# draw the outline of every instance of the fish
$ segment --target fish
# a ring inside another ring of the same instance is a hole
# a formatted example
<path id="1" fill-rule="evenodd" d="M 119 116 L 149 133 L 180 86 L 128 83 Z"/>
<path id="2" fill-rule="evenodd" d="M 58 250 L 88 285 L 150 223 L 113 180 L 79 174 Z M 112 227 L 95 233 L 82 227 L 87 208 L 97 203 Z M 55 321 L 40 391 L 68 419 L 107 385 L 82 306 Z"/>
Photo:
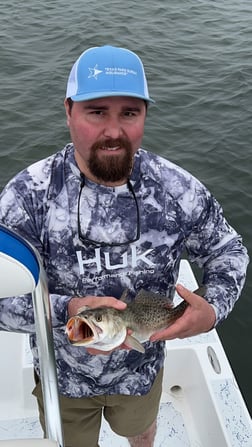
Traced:
<path id="1" fill-rule="evenodd" d="M 87 306 L 82 307 L 78 310 L 76 315 L 71 317 L 67 322 L 65 331 L 70 343 L 76 346 L 81 346 L 98 349 L 102 351 L 109 351 L 114 349 L 123 343 L 128 347 L 144 353 L 145 349 L 142 343 L 149 340 L 150 336 L 157 331 L 168 327 L 181 317 L 189 304 L 184 300 L 175 307 L 170 299 L 159 294 L 141 289 L 137 294 L 132 302 L 127 303 L 127 307 L 123 310 L 118 310 L 111 307 L 103 307 L 91 308 Z M 120 299 L 127 302 L 127 296 L 128 292 L 126 289 Z M 129 328 L 132 332 L 129 336 L 128 332 Z M 198 292 L 198 288 L 194 293 Z"/>

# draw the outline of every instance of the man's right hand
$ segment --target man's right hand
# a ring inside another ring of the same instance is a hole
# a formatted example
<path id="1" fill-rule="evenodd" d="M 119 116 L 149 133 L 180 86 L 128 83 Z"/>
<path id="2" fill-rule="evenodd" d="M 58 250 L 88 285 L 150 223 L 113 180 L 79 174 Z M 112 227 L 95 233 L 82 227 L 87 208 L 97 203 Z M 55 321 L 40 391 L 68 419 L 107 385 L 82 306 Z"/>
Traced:
<path id="1" fill-rule="evenodd" d="M 108 307 L 112 307 L 119 310 L 124 310 L 127 306 L 127 304 L 120 300 L 110 296 L 98 297 L 100 296 L 93 296 L 89 295 L 85 297 L 74 297 L 69 301 L 68 306 L 68 312 L 69 318 L 76 315 L 81 307 L 87 306 L 91 308 L 96 308 L 102 306 Z"/>

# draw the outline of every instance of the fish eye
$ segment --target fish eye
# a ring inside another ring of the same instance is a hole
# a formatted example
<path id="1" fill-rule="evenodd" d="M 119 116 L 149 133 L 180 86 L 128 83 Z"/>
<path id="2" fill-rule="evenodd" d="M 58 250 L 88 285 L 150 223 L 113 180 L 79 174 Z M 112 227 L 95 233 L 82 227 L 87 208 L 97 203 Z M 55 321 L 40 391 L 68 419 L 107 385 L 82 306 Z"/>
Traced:
<path id="1" fill-rule="evenodd" d="M 96 314 L 95 318 L 97 322 L 101 322 L 102 320 L 102 315 L 98 314 Z"/>

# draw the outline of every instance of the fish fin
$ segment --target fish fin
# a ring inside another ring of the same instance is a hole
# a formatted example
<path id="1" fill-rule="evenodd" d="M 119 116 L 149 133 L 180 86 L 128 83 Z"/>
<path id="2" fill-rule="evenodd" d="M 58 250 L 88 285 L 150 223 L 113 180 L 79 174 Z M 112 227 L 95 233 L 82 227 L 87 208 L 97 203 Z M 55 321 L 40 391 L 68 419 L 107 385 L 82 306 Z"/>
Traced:
<path id="1" fill-rule="evenodd" d="M 139 289 L 141 290 L 136 294 L 134 302 L 141 304 L 145 304 L 151 302 L 153 302 L 153 299 L 154 293 L 151 292 L 143 289 Z"/>
<path id="2" fill-rule="evenodd" d="M 125 345 L 134 349 L 142 353 L 145 353 L 145 350 L 143 346 L 136 338 L 131 335 L 127 335 L 124 341 L 124 343 Z"/>
<path id="3" fill-rule="evenodd" d="M 163 295 L 161 295 L 156 292 L 147 291 L 143 289 L 140 289 L 135 298 L 134 302 L 140 304 L 146 305 L 150 303 L 152 304 L 155 299 L 155 305 L 167 307 L 168 309 L 172 309 L 174 307 L 173 302 L 171 299 Z"/>
<path id="4" fill-rule="evenodd" d="M 126 303 L 128 302 L 127 298 L 129 293 L 129 289 L 125 289 L 122 294 L 120 300 Z"/>
<path id="5" fill-rule="evenodd" d="M 144 301 L 149 300 L 152 293 L 148 291 L 143 290 L 145 289 L 140 289 L 138 293 L 136 294 L 135 299 L 136 302 L 140 302 L 140 303 Z"/>

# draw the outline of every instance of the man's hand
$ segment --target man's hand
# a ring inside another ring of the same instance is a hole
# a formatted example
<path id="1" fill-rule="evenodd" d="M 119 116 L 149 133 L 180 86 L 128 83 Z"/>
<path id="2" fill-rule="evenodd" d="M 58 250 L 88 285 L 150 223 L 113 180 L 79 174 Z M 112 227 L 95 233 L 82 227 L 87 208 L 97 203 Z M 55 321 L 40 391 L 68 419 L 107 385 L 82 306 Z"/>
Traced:
<path id="1" fill-rule="evenodd" d="M 88 296 L 84 297 L 78 298 L 80 297 L 74 297 L 69 301 L 68 306 L 68 310 L 69 318 L 76 315 L 78 311 L 81 307 L 87 306 L 91 308 L 95 308 L 103 306 L 108 307 L 112 307 L 116 309 L 121 310 L 125 309 L 128 305 L 126 303 L 113 297 L 109 296 L 101 297 L 93 296 Z"/>
<path id="2" fill-rule="evenodd" d="M 151 336 L 150 341 L 169 340 L 177 338 L 184 338 L 196 335 L 211 330 L 214 326 L 216 319 L 215 311 L 211 305 L 203 298 L 187 289 L 179 284 L 176 289 L 181 298 L 188 302 L 189 305 L 182 316 L 178 319 L 168 328 L 157 332 Z"/>

